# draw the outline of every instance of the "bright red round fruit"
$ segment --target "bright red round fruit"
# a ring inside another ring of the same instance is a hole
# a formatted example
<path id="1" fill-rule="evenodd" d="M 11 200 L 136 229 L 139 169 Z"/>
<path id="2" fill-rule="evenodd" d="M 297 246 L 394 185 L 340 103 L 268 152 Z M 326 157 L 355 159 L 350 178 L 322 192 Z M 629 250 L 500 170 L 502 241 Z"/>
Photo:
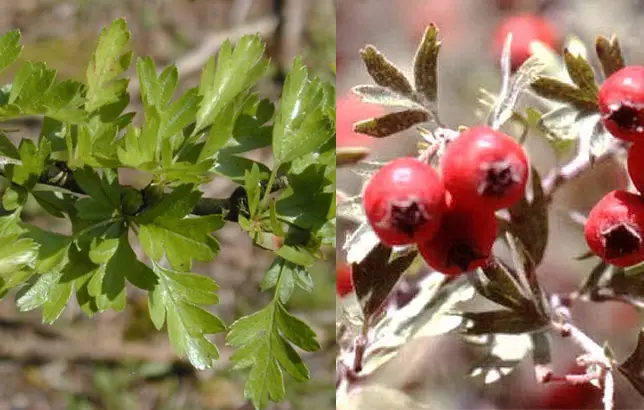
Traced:
<path id="1" fill-rule="evenodd" d="M 495 214 L 491 211 L 472 210 L 463 208 L 450 198 L 448 193 L 447 204 L 448 208 L 442 219 L 442 223 L 438 232 L 432 240 L 417 244 L 419 251 L 429 266 L 438 271 L 448 275 L 455 275 L 475 269 L 484 265 L 490 258 L 497 233 L 497 224 Z"/>
<path id="2" fill-rule="evenodd" d="M 485 126 L 477 126 L 462 133 L 455 140 L 448 144 L 441 161 L 442 174 L 445 187 L 459 204 L 471 208 L 491 211 L 508 207 L 518 202 L 524 195 L 529 169 L 527 156 L 522 146 L 510 136 Z"/>
<path id="3" fill-rule="evenodd" d="M 644 193 L 644 141 L 633 145 L 628 149 L 627 167 L 630 178 L 634 185 L 640 193 Z"/>
<path id="4" fill-rule="evenodd" d="M 363 204 L 368 221 L 383 243 L 389 245 L 403 245 L 430 239 L 438 230 L 445 205 L 445 188 L 438 174 L 430 165 L 412 157 L 405 157 L 392 160 L 376 172 L 366 184 L 363 194 Z"/>
<path id="5" fill-rule="evenodd" d="M 336 267 L 336 292 L 338 296 L 343 297 L 350 293 L 354 291 L 352 279 L 351 267 L 347 265 L 343 265 Z"/>
<path id="6" fill-rule="evenodd" d="M 616 266 L 630 266 L 644 261 L 644 200 L 638 195 L 625 191 L 614 190 L 603 197 L 590 211 L 585 227 L 585 235 L 586 241 L 592 252 L 606 261 Z"/>
<path id="7" fill-rule="evenodd" d="M 502 21 L 495 31 L 493 39 L 493 46 L 495 58 L 500 59 L 507 35 L 512 32 L 511 57 L 511 61 L 512 69 L 515 70 L 532 55 L 531 44 L 536 41 L 539 41 L 554 49 L 558 49 L 559 35 L 555 27 L 542 17 L 530 14 L 521 14 L 512 16 Z"/>
<path id="8" fill-rule="evenodd" d="M 598 94 L 598 104 L 604 126 L 615 137 L 628 141 L 644 140 L 644 66 L 627 66 L 612 74 L 601 84 Z"/>

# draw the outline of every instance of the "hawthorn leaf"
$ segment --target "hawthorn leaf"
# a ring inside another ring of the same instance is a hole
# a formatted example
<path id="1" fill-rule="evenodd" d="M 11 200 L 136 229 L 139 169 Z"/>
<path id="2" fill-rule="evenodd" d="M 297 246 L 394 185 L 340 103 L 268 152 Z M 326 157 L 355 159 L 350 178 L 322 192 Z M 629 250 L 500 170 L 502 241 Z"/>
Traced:
<path id="1" fill-rule="evenodd" d="M 389 88 L 402 95 L 413 95 L 413 88 L 409 81 L 400 69 L 387 59 L 372 45 L 368 45 L 360 50 L 360 54 L 369 74 L 378 85 Z"/>
<path id="2" fill-rule="evenodd" d="M 617 71 L 625 67 L 625 62 L 618 39 L 614 34 L 610 39 L 599 35 L 596 39 L 595 45 L 596 53 L 601 64 L 605 79 Z"/>
<path id="3" fill-rule="evenodd" d="M 397 93 L 389 88 L 377 85 L 360 85 L 352 88 L 352 92 L 358 95 L 363 102 L 390 107 L 399 107 L 411 109 L 423 109 L 423 106 L 407 96 Z"/>
<path id="4" fill-rule="evenodd" d="M 563 82 L 557 79 L 541 76 L 531 83 L 532 90 L 536 92 L 541 97 L 573 105 L 580 110 L 585 111 L 591 111 L 596 110 L 597 106 L 596 96 L 592 95 L 578 88 L 571 84 Z"/>
<path id="5" fill-rule="evenodd" d="M 370 318 L 381 306 L 389 295 L 402 274 L 409 268 L 418 255 L 416 251 L 411 251 L 406 254 L 395 259 L 391 260 L 392 252 L 391 248 L 382 244 L 379 244 L 367 254 L 367 255 L 361 262 L 352 264 L 352 277 L 355 291 L 365 317 Z"/>
<path id="6" fill-rule="evenodd" d="M 20 238 L 15 234 L 10 235 L 5 235 L 0 238 L 4 244 L 0 248 L 0 276 L 4 276 L 33 266 L 36 260 L 38 253 L 38 245 L 30 239 L 24 238 Z"/>
<path id="7" fill-rule="evenodd" d="M 21 35 L 20 30 L 16 29 L 9 31 L 0 37 L 0 72 L 4 71 L 4 70 L 15 62 L 22 51 L 23 47 L 20 43 Z"/>
<path id="8" fill-rule="evenodd" d="M 255 408 L 264 408 L 269 400 L 276 401 L 281 401 L 285 397 L 283 370 L 297 381 L 304 381 L 310 378 L 308 369 L 296 351 L 288 344 L 287 340 L 306 351 L 316 351 L 321 348 L 315 338 L 315 333 L 307 324 L 288 313 L 278 298 L 259 311 L 239 319 L 232 324 L 226 340 L 228 344 L 237 348 L 230 359 L 233 364 L 233 369 L 251 368 L 244 390 L 245 397 L 251 400 Z M 277 291 L 279 295 L 281 283 L 280 277 Z"/>
<path id="9" fill-rule="evenodd" d="M 201 193 L 192 190 L 192 186 L 184 185 L 177 188 L 160 202 L 142 213 L 136 220 L 139 225 L 138 237 L 145 252 L 153 261 L 159 261 L 165 253 L 172 267 L 180 271 L 189 270 L 193 259 L 206 262 L 212 260 L 218 252 L 219 248 L 218 242 L 209 234 L 222 227 L 224 222 L 222 215 L 193 216 L 187 216 L 199 200 Z"/>
<path id="10" fill-rule="evenodd" d="M 542 330 L 548 326 L 549 322 L 543 320 L 539 317 L 526 315 L 509 310 L 508 309 L 480 312 L 467 312 L 461 313 L 463 320 L 460 330 L 461 333 L 468 335 L 497 334 L 518 334 Z"/>
<path id="11" fill-rule="evenodd" d="M 114 21 L 101 31 L 96 49 L 86 71 L 87 84 L 86 109 L 90 113 L 105 105 L 118 101 L 121 94 L 125 93 L 128 85 L 128 80 L 124 78 L 118 79 L 130 66 L 132 52 L 125 52 L 131 37 L 124 17 Z"/>
<path id="12" fill-rule="evenodd" d="M 209 277 L 188 272 L 181 272 L 165 268 L 153 261 L 153 270 L 159 280 L 149 294 L 148 302 L 151 318 L 156 328 L 160 329 L 166 321 L 171 344 L 176 353 L 181 356 L 185 354 L 192 365 L 197 369 L 201 370 L 211 367 L 213 361 L 219 357 L 218 349 L 204 336 L 226 330 L 225 324 L 218 318 L 197 305 L 215 304 L 219 301 L 216 292 L 218 288 L 217 284 Z"/>
<path id="13" fill-rule="evenodd" d="M 564 49 L 564 60 L 567 72 L 575 85 L 587 95 L 596 99 L 597 97 L 598 88 L 592 67 L 586 59 L 581 55 L 574 56 L 568 49 Z"/>
<path id="14" fill-rule="evenodd" d="M 8 103 L 18 105 L 23 113 L 37 114 L 45 110 L 40 104 L 54 83 L 56 74 L 55 70 L 46 68 L 45 63 L 27 61 L 19 70 L 15 76 L 11 91 L 9 95 Z"/>
<path id="15" fill-rule="evenodd" d="M 528 195 L 524 195 L 520 201 L 508 209 L 510 216 L 512 222 L 508 225 L 510 230 L 526 248 L 532 259 L 535 265 L 539 265 L 543 257 L 548 241 L 549 230 L 548 213 L 548 200 L 545 195 L 542 185 L 541 178 L 537 170 L 532 167 L 531 174 L 531 183 L 529 189 L 531 189 L 530 199 L 528 199 Z"/>
<path id="16" fill-rule="evenodd" d="M 419 93 L 430 103 L 435 104 L 437 99 L 437 79 L 438 75 L 437 70 L 437 66 L 438 54 L 442 43 L 438 39 L 439 29 L 432 23 L 426 29 L 415 55 L 413 64 L 414 70 L 414 74 L 415 90 Z"/>
<path id="17" fill-rule="evenodd" d="M 265 45 L 258 35 L 245 35 L 233 46 L 231 42 L 227 40 L 221 46 L 218 53 L 216 64 L 214 58 L 209 59 L 203 70 L 198 93 L 203 97 L 198 111 L 196 124 L 193 134 L 197 133 L 213 123 L 220 111 L 242 93 L 250 89 L 263 75 L 268 65 L 267 61 L 264 56 Z"/>
<path id="18" fill-rule="evenodd" d="M 428 112 L 424 109 L 410 109 L 402 111 L 386 114 L 380 117 L 360 121 L 354 124 L 353 130 L 355 132 L 371 136 L 377 138 L 383 138 L 408 129 L 415 125 L 428 121 L 430 117 Z"/>
<path id="19" fill-rule="evenodd" d="M 275 118 L 272 137 L 273 156 L 276 163 L 275 167 L 317 150 L 327 141 L 334 136 L 335 130 L 332 123 L 325 114 L 325 95 L 322 83 L 318 78 L 309 78 L 308 69 L 304 66 L 300 57 L 296 57 L 286 78 L 282 94 Z"/>

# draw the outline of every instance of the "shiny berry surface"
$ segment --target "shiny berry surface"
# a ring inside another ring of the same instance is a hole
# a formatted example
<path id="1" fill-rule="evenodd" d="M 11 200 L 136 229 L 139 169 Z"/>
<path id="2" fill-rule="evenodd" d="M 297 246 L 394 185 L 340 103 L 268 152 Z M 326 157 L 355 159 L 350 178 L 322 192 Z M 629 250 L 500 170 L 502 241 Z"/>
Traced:
<path id="1" fill-rule="evenodd" d="M 440 229 L 432 240 L 417 244 L 419 251 L 429 266 L 438 271 L 448 275 L 454 275 L 470 271 L 482 266 L 489 260 L 497 233 L 497 224 L 495 214 L 490 211 L 477 211 L 461 207 L 448 196 L 447 203 L 448 209 L 443 217 Z"/>
<path id="2" fill-rule="evenodd" d="M 616 266 L 625 267 L 644 261 L 644 200 L 638 195 L 625 191 L 612 191 L 602 198 L 591 210 L 585 225 L 585 235 L 586 241 L 591 251 L 604 260 Z"/>
<path id="3" fill-rule="evenodd" d="M 527 156 L 522 146 L 510 136 L 485 126 L 478 126 L 465 131 L 448 145 L 441 161 L 442 177 L 446 188 L 452 195 L 456 201 L 466 207 L 484 210 L 495 210 L 511 206 L 519 201 L 524 195 L 529 169 Z"/>
<path id="4" fill-rule="evenodd" d="M 444 186 L 438 174 L 430 165 L 412 157 L 403 157 L 392 160 L 376 172 L 366 184 L 363 195 L 363 204 L 368 221 L 382 242 L 388 245 L 402 245 L 430 239 L 438 230 L 445 205 L 445 191 Z"/>
<path id="5" fill-rule="evenodd" d="M 607 130 L 615 137 L 628 141 L 637 141 L 644 140 L 644 66 L 627 66 L 609 76 L 601 85 L 598 94 L 598 108 L 602 115 L 602 121 Z"/>

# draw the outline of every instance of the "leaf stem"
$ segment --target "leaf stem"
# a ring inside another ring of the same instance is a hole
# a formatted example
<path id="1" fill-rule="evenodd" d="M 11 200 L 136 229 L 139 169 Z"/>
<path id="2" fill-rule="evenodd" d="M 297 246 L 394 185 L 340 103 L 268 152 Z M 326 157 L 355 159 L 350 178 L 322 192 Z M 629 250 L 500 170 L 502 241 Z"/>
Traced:
<path id="1" fill-rule="evenodd" d="M 269 199 L 272 192 L 272 188 L 275 182 L 277 175 L 279 164 L 275 164 L 272 170 L 267 183 L 265 190 L 264 195 L 260 204 L 260 209 L 265 209 L 268 205 Z"/>

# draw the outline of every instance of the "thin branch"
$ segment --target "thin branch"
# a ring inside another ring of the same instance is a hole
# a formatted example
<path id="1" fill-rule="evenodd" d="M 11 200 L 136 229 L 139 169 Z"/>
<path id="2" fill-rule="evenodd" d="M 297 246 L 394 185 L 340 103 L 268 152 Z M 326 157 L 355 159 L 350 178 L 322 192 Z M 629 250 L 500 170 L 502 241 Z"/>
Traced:
<path id="1" fill-rule="evenodd" d="M 553 169 L 549 174 L 544 177 L 542 183 L 545 195 L 550 200 L 557 189 L 558 189 L 567 182 L 578 177 L 584 172 L 593 166 L 607 161 L 611 159 L 618 153 L 625 148 L 626 144 L 622 141 L 616 139 L 604 153 L 593 160 L 587 155 L 581 153 L 568 163 L 562 167 Z"/>
<path id="2" fill-rule="evenodd" d="M 248 200 L 246 189 L 242 186 L 238 186 L 229 197 L 223 198 L 202 197 L 193 209 L 191 213 L 195 215 L 215 215 L 223 214 L 226 221 L 233 222 L 238 222 L 239 215 L 246 213 Z M 52 187 L 63 189 L 78 195 L 87 195 L 77 183 L 73 175 L 73 170 L 69 169 L 65 162 L 57 161 L 51 165 L 43 172 L 38 180 L 38 183 Z M 277 177 L 271 188 L 271 192 L 276 192 L 287 187 L 288 183 L 287 178 L 283 177 Z M 262 195 L 266 188 L 266 181 L 261 181 Z M 7 178 L 4 169 L 0 166 L 0 176 Z M 144 198 L 146 194 L 145 189 L 140 190 Z"/>

